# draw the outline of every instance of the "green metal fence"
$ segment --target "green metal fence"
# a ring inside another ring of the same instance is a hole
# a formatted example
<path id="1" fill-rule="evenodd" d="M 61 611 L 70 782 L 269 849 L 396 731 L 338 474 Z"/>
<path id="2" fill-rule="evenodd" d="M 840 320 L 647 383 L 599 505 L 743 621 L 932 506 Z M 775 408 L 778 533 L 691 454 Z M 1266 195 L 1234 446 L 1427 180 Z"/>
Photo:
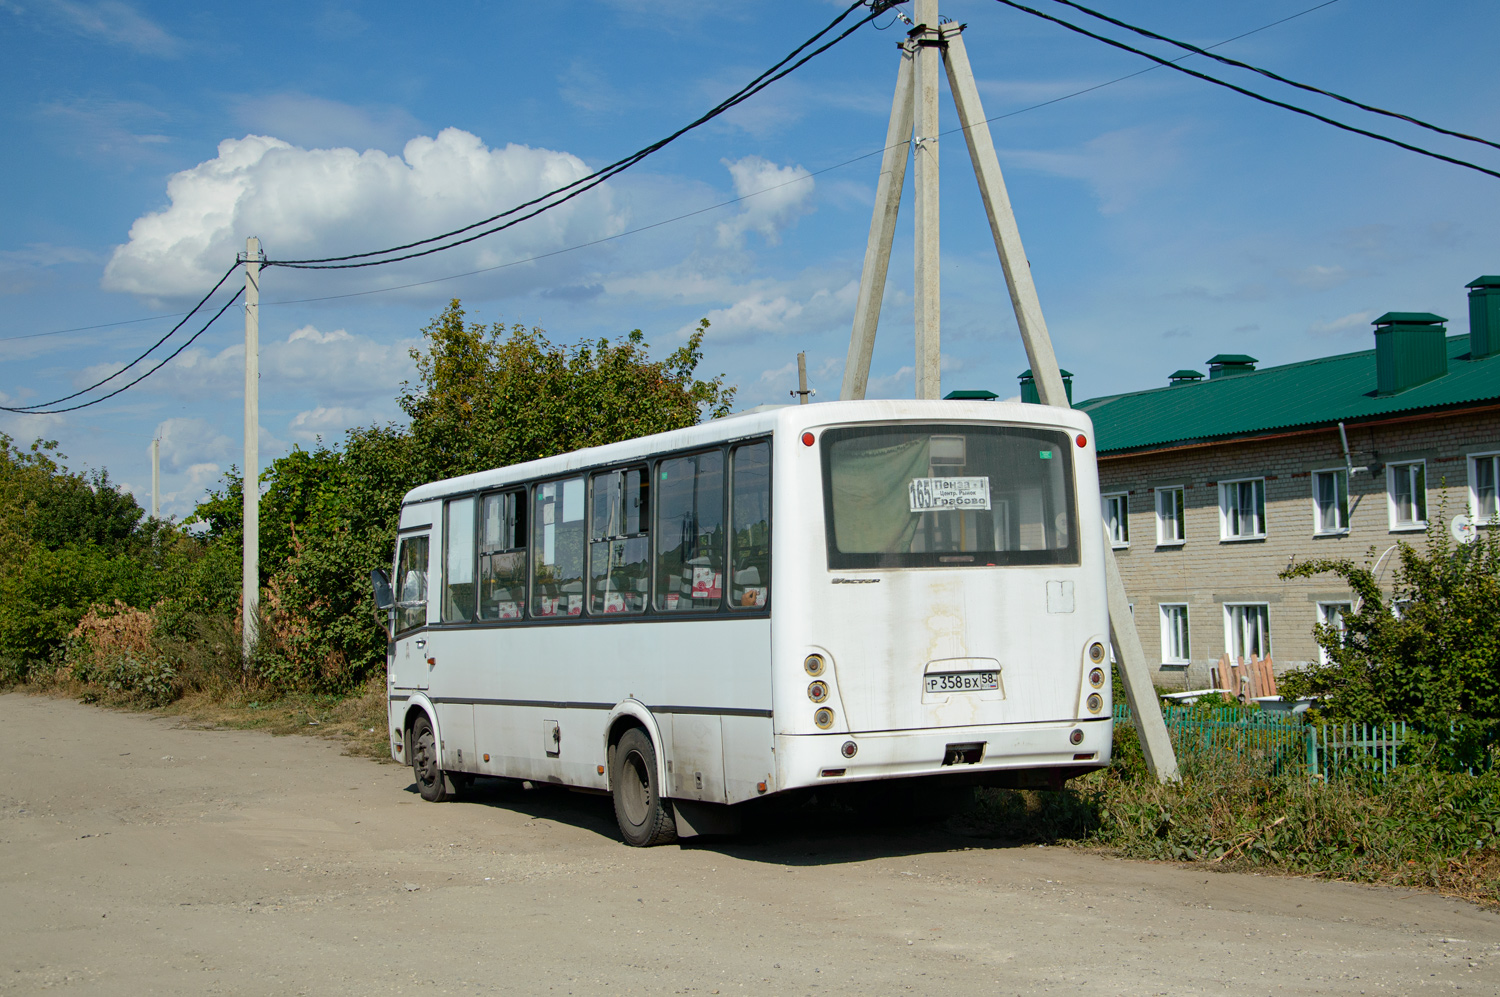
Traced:
<path id="1" fill-rule="evenodd" d="M 1226 757 L 1265 764 L 1272 772 L 1302 771 L 1325 779 L 1356 772 L 1386 774 L 1395 768 L 1409 733 L 1406 723 L 1309 725 L 1302 715 L 1228 707 L 1205 709 L 1168 706 L 1162 712 L 1179 761 L 1211 762 Z M 1128 704 L 1117 704 L 1114 710 L 1115 722 L 1128 723 L 1132 719 Z"/>

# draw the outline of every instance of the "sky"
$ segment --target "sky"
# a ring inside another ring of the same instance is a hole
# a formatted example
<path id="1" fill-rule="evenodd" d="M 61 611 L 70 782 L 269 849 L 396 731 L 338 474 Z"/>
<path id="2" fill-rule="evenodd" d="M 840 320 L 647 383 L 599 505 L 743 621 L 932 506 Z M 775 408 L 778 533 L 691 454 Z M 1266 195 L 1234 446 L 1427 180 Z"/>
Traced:
<path id="1" fill-rule="evenodd" d="M 550 3 L 272 3 L 255 7 L 95 0 L 0 0 L 0 405 L 25 405 L 70 394 L 124 368 L 213 286 L 253 234 L 272 260 L 342 255 L 420 239 L 497 213 L 641 148 L 698 117 L 825 25 L 846 5 L 822 0 L 728 4 L 703 0 L 554 0 Z M 1222 353 L 1250 353 L 1266 366 L 1373 347 L 1371 320 L 1386 311 L 1433 311 L 1467 331 L 1464 283 L 1500 269 L 1500 180 L 1333 128 L 1163 68 L 1146 61 L 989 0 L 943 0 L 941 11 L 960 23 L 1055 347 L 1078 399 L 1163 385 L 1170 373 Z M 710 320 L 700 372 L 737 385 L 736 409 L 788 401 L 803 350 L 817 401 L 838 397 L 903 29 L 888 13 L 772 87 L 562 208 L 455 250 L 385 267 L 340 271 L 264 270 L 261 287 L 261 460 L 401 417 L 395 402 L 423 328 L 455 296 L 473 320 L 543 327 L 559 343 L 643 330 L 655 356 L 679 347 L 700 318 Z M 1380 0 L 1246 0 L 1237 4 L 1096 0 L 1099 10 L 1203 47 L 1253 31 L 1216 52 L 1459 131 L 1500 141 L 1500 77 L 1492 69 L 1500 6 L 1483 0 L 1417 4 Z M 21 445 L 55 439 L 73 469 L 99 469 L 148 504 L 151 439 L 161 440 L 162 514 L 182 519 L 243 455 L 243 310 L 237 305 L 157 373 L 114 399 L 60 416 L 0 413 L 0 430 Z M 962 138 L 941 136 L 942 390 L 983 388 L 1012 397 L 1026 360 Z M 910 397 L 914 391 L 910 171 L 871 370 L 870 397 Z M 1193 56 L 1183 64 L 1371 130 L 1500 171 L 1500 151 L 1373 115 Z M 1030 4 L 1173 58 L 1182 53 L 1108 27 L 1050 0 Z M 957 124 L 945 84 L 942 127 Z M 152 356 L 179 347 L 195 323 Z"/>

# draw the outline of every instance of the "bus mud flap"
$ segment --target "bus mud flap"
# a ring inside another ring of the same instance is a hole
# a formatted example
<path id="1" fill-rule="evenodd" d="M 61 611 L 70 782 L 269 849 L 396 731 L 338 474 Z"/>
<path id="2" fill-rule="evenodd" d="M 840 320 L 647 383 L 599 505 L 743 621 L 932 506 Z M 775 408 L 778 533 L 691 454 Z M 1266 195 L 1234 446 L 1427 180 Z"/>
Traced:
<path id="1" fill-rule="evenodd" d="M 682 838 L 704 835 L 732 835 L 741 832 L 741 814 L 735 807 L 719 803 L 674 799 L 672 803 L 676 816 L 677 835 Z"/>

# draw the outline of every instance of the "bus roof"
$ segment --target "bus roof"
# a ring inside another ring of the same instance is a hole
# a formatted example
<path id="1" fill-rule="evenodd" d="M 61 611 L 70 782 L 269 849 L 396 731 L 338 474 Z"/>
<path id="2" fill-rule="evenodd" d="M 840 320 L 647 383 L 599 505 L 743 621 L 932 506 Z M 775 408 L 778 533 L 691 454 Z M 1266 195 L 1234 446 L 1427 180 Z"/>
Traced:
<path id="1" fill-rule="evenodd" d="M 403 505 L 502 487 L 514 483 L 554 477 L 594 467 L 623 462 L 661 452 L 670 452 L 771 434 L 798 434 L 807 429 L 866 422 L 995 423 L 1051 426 L 1086 433 L 1092 445 L 1093 429 L 1089 417 L 1081 411 L 1017 402 L 946 400 L 870 400 L 827 402 L 752 410 L 684 428 L 423 484 L 409 491 L 403 498 Z"/>

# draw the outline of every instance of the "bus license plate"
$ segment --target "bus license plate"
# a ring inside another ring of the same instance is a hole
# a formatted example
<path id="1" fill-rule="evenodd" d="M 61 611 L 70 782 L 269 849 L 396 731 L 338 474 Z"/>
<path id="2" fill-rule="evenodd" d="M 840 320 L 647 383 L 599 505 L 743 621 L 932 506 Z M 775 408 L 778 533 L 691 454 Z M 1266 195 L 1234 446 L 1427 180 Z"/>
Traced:
<path id="1" fill-rule="evenodd" d="M 953 672 L 933 673 L 925 675 L 925 693 L 932 693 L 990 691 L 999 689 L 998 671 L 991 670 L 974 672 Z"/>

